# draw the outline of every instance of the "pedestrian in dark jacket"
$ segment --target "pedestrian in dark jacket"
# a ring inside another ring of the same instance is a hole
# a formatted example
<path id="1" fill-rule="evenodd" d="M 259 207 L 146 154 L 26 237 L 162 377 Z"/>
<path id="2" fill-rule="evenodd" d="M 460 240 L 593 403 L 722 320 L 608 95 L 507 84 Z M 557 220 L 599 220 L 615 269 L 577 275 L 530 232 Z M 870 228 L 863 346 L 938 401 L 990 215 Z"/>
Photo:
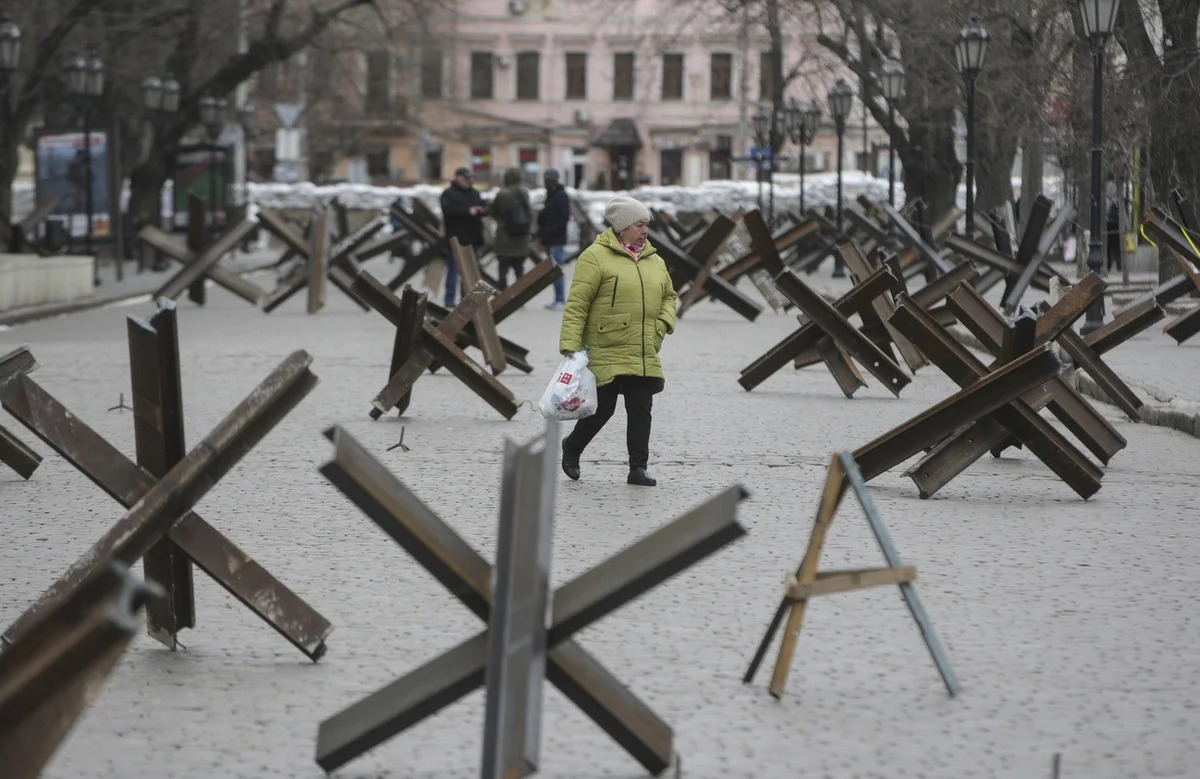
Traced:
<path id="1" fill-rule="evenodd" d="M 473 174 L 467 167 L 456 169 L 453 183 L 443 191 L 440 201 L 446 239 L 455 238 L 464 246 L 472 246 L 478 253 L 484 245 L 483 215 L 487 209 L 480 194 L 472 185 Z M 451 308 L 456 304 L 460 288 L 458 269 L 452 256 L 446 255 L 445 306 Z"/>
<path id="2" fill-rule="evenodd" d="M 558 266 L 563 266 L 565 261 L 565 246 L 567 239 L 567 229 L 571 214 L 569 197 L 565 189 L 560 183 L 558 170 L 548 169 L 544 176 L 546 194 L 543 208 L 538 219 L 538 239 Z M 547 309 L 562 309 L 565 305 L 565 279 L 560 276 L 553 281 L 554 301 L 547 305 Z"/>
<path id="3" fill-rule="evenodd" d="M 514 272 L 514 281 L 519 280 L 523 272 L 524 263 L 530 253 L 533 216 L 529 193 L 520 183 L 522 174 L 515 168 L 511 168 L 504 173 L 504 188 L 495 196 L 487 212 L 496 222 L 497 226 L 492 246 L 499 262 L 498 276 L 501 289 L 507 288 L 508 269 Z"/>

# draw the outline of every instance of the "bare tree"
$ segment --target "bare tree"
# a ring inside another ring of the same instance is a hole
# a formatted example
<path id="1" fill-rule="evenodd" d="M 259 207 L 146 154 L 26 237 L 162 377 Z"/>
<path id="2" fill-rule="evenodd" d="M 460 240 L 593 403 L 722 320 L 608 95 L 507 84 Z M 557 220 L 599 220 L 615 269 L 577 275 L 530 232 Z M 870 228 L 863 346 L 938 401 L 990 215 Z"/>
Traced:
<path id="1" fill-rule="evenodd" d="M 1142 97 L 1147 128 L 1150 178 L 1157 198 L 1164 198 L 1171 189 L 1180 188 L 1191 198 L 1200 197 L 1200 105 L 1195 98 L 1200 85 L 1200 59 L 1197 54 L 1197 42 L 1200 31 L 1200 0 L 1128 0 L 1120 5 L 1115 38 L 1125 56 L 1123 83 Z M 1117 115 L 1111 111 L 1105 111 L 1109 119 Z"/>
<path id="2" fill-rule="evenodd" d="M 144 151 L 141 159 L 118 161 L 119 171 L 131 163 L 131 212 L 136 225 L 152 219 L 158 214 L 159 196 L 169 163 L 182 140 L 199 122 L 200 99 L 207 95 L 225 96 L 272 63 L 287 60 L 339 25 L 366 24 L 363 13 L 379 14 L 377 0 L 131 0 L 20 0 L 7 4 L 10 16 L 20 25 L 23 35 L 22 60 L 10 88 L 12 110 L 0 130 L 0 219 L 11 214 L 11 186 L 16 171 L 19 145 L 28 143 L 31 130 L 39 122 L 55 123 L 72 119 L 72 107 L 66 97 L 61 62 L 70 51 L 88 50 L 101 54 L 109 69 L 109 79 L 98 118 L 104 126 L 115 125 L 134 140 L 150 132 L 148 143 L 128 145 Z M 174 76 L 182 88 L 178 111 L 162 126 L 151 131 L 142 107 L 140 82 L 149 72 Z M 246 45 L 237 46 L 240 31 Z"/>

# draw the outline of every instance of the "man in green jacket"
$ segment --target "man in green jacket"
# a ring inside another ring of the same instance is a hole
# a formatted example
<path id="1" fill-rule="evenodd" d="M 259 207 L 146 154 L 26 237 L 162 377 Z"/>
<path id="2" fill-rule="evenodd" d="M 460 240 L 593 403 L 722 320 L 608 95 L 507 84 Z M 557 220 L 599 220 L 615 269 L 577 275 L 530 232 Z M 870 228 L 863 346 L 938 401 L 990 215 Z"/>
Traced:
<path id="1" fill-rule="evenodd" d="M 530 254 L 533 214 L 529 192 L 520 184 L 521 174 L 517 168 L 509 168 L 503 176 L 504 187 L 492 201 L 487 213 L 497 222 L 492 247 L 499 261 L 498 276 L 501 290 L 506 288 L 509 268 L 514 272 L 514 282 L 521 277 L 525 260 Z"/>
<path id="2" fill-rule="evenodd" d="M 606 206 L 605 217 L 611 227 L 578 257 L 564 310 L 560 338 L 560 351 L 564 356 L 587 348 L 589 368 L 597 378 L 598 406 L 595 415 L 580 420 L 562 443 L 562 469 L 571 480 L 580 479 L 580 455 L 615 412 L 617 396 L 624 394 L 628 421 L 629 484 L 654 487 L 656 480 L 647 474 L 653 396 L 664 389 L 664 375 L 659 355 L 665 336 L 675 331 L 677 295 L 664 261 L 647 239 L 650 213 L 646 206 L 631 197 L 617 196 Z"/>

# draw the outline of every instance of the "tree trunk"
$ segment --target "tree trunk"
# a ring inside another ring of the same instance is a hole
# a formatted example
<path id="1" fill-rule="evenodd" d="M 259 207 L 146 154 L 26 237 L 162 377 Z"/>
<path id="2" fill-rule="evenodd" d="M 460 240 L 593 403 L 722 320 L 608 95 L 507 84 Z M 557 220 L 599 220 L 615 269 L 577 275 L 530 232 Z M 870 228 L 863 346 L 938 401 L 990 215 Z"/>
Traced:
<path id="1" fill-rule="evenodd" d="M 962 172 L 962 166 L 957 157 L 953 141 L 952 126 L 949 121 L 938 122 L 933 118 L 919 117 L 910 121 L 909 144 L 896 147 L 896 151 L 902 166 L 902 176 L 906 203 L 921 199 L 927 206 L 927 220 L 931 224 L 939 219 L 955 206 L 957 188 Z"/>
<path id="2" fill-rule="evenodd" d="M 1017 146 L 1016 136 L 1005 133 L 995 133 L 985 142 L 977 143 L 976 190 L 976 213 L 979 217 L 999 207 L 1008 205 L 1013 197 L 1011 180 Z"/>
<path id="3" fill-rule="evenodd" d="M 13 204 L 12 191 L 13 184 L 19 163 L 19 141 L 12 125 L 6 123 L 0 130 L 0 221 L 4 226 L 4 232 L 7 233 L 7 226 L 13 222 L 12 213 Z"/>
<path id="4" fill-rule="evenodd" d="M 1022 222 L 1031 211 L 1034 200 L 1043 190 L 1044 168 L 1044 150 L 1042 140 L 1038 133 L 1028 133 L 1022 145 L 1022 162 L 1021 189 L 1019 215 Z M 1064 203 L 1055 204 L 1061 208 Z"/>

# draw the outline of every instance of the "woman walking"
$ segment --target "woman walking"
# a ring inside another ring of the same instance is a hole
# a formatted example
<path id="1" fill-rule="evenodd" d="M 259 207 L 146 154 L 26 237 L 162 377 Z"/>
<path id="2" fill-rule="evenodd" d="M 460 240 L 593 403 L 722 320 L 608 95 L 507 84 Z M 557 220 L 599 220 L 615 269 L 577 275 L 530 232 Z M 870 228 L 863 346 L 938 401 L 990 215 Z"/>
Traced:
<path id="1" fill-rule="evenodd" d="M 623 395 L 627 416 L 628 484 L 653 487 L 658 482 L 647 473 L 653 396 L 664 389 L 664 376 L 659 356 L 664 337 L 674 332 L 677 295 L 663 259 L 647 239 L 650 217 L 649 208 L 633 198 L 618 195 L 607 204 L 604 215 L 611 226 L 578 258 L 563 314 L 559 349 L 564 356 L 587 348 L 589 368 L 597 378 L 599 408 L 593 416 L 582 419 L 562 442 L 562 470 L 572 481 L 580 478 L 580 455 L 614 414 L 618 395 Z"/>

